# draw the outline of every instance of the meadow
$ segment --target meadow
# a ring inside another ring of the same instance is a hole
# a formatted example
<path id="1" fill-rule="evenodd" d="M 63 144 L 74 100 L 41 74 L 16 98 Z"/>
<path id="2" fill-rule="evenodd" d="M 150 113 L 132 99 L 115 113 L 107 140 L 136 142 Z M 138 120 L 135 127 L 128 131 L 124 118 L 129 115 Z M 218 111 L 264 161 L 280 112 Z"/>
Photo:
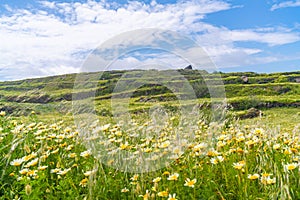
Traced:
<path id="1" fill-rule="evenodd" d="M 96 109 L 99 123 L 91 127 L 91 134 L 83 135 L 74 122 L 71 110 L 70 94 L 73 80 L 72 75 L 15 82 L 0 82 L 1 93 L 0 130 L 0 199 L 163 199 L 173 200 L 184 199 L 300 199 L 300 145 L 299 126 L 300 114 L 298 105 L 299 101 L 299 84 L 294 81 L 299 73 L 263 75 L 259 74 L 243 74 L 250 77 L 249 84 L 244 85 L 239 78 L 241 74 L 222 74 L 229 103 L 233 105 L 225 111 L 226 118 L 215 123 L 204 109 L 210 107 L 205 88 L 198 88 L 198 101 L 202 105 L 200 113 L 192 127 L 189 123 L 190 119 L 181 119 L 178 113 L 176 99 L 166 90 L 157 86 L 153 91 L 153 85 L 139 89 L 130 100 L 130 111 L 133 117 L 126 123 L 114 120 L 109 107 L 109 90 L 104 89 L 110 87 L 119 72 L 106 74 L 107 79 L 98 84 L 103 88 L 97 93 Z M 169 116 L 159 124 L 146 116 L 150 108 L 158 102 L 168 109 Z M 241 120 L 238 116 L 252 106 L 262 110 L 263 116 Z M 190 71 L 184 72 L 191 82 L 199 79 Z M 128 155 L 132 156 L 129 162 L 119 155 Z M 178 129 L 180 120 L 188 122 Z M 124 129 L 124 124 L 130 125 L 130 129 Z M 101 151 L 110 156 L 102 157 Z M 150 169 L 140 173 L 139 169 Z M 141 153 L 144 159 L 139 160 Z M 129 169 L 123 170 L 124 165 Z"/>

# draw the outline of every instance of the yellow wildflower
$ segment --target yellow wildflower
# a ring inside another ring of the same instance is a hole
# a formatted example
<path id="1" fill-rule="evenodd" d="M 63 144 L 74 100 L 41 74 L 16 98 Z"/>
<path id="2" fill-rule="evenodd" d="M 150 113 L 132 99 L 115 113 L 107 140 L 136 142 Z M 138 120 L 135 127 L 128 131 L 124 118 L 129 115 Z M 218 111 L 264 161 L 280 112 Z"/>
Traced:
<path id="1" fill-rule="evenodd" d="M 188 177 L 185 181 L 184 187 L 185 186 L 186 186 L 194 188 L 194 186 L 197 181 L 196 179 L 190 180 Z"/>
<path id="2" fill-rule="evenodd" d="M 10 162 L 10 165 L 16 166 L 20 166 L 24 161 L 24 158 L 19 158 L 21 159 L 16 159 Z"/>
<path id="3" fill-rule="evenodd" d="M 161 179 L 161 177 L 158 177 L 154 179 L 153 180 L 154 183 L 158 183 Z"/>
<path id="4" fill-rule="evenodd" d="M 168 200 L 178 200 L 176 198 L 176 194 L 174 193 L 173 195 L 169 194 Z"/>
<path id="5" fill-rule="evenodd" d="M 89 179 L 85 178 L 81 180 L 79 184 L 79 186 L 86 187 L 88 180 Z"/>
<path id="6" fill-rule="evenodd" d="M 170 176 L 166 179 L 169 180 L 178 180 L 179 174 L 177 173 L 173 173 L 175 174 L 169 175 Z"/>
<path id="7" fill-rule="evenodd" d="M 251 175 L 253 174 L 248 174 L 248 179 L 253 180 L 255 180 L 259 178 L 260 177 L 259 174 L 255 174 Z"/>
<path id="8" fill-rule="evenodd" d="M 168 197 L 168 192 L 166 191 L 161 191 L 160 193 L 159 191 L 157 195 L 160 197 Z"/>

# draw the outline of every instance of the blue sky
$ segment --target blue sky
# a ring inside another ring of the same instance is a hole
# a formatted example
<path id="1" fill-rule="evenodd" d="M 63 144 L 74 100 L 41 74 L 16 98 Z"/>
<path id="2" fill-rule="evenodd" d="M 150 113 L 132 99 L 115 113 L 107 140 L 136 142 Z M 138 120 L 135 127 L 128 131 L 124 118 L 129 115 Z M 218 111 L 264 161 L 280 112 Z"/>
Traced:
<path id="1" fill-rule="evenodd" d="M 40 1 L 0 0 L 0 80 L 12 80 L 69 73 L 80 72 L 83 64 L 90 52 L 106 41 L 123 32 L 147 28 L 160 28 L 177 32 L 194 40 L 198 45 L 202 47 L 220 71 L 228 72 L 233 71 L 246 71 L 264 72 L 294 71 L 300 69 L 300 0 L 283 1 L 275 0 L 199 0 L 185 1 L 165 0 L 129 1 L 123 0 L 119 1 L 107 0 L 98 1 L 88 0 L 78 0 Z M 187 63 L 180 61 L 170 54 L 157 54 L 146 52 L 145 56 L 141 56 L 141 52 L 120 57 L 117 62 L 119 69 L 130 68 L 147 63 L 168 63 L 175 68 L 184 67 Z"/>

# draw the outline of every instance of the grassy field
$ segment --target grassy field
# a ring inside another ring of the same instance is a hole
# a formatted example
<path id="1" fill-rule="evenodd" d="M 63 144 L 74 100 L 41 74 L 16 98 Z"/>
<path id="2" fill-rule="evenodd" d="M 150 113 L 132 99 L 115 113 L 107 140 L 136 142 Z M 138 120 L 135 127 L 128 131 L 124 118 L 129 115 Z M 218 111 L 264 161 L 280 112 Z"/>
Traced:
<path id="1" fill-rule="evenodd" d="M 162 87 L 150 85 L 138 89 L 129 101 L 129 109 L 132 119 L 126 122 L 115 120 L 110 106 L 111 88 L 124 71 L 108 72 L 98 84 L 100 90 L 96 92 L 95 113 L 99 122 L 95 124 L 86 124 L 79 127 L 74 121 L 71 98 L 73 85 L 74 75 L 69 75 L 11 82 L 0 82 L 0 199 L 166 199 L 170 200 L 181 199 L 300 199 L 300 152 L 299 128 L 300 122 L 299 98 L 300 94 L 299 84 L 294 81 L 299 76 L 299 72 L 271 74 L 240 73 L 221 74 L 225 85 L 228 107 L 224 110 L 225 118 L 215 122 L 210 116 L 210 100 L 204 88 L 198 87 L 197 107 L 200 114 L 195 119 L 188 116 L 179 116 L 180 106 L 187 106 L 192 102 L 186 101 L 181 103 Z M 262 110 L 262 116 L 242 120 L 238 117 L 252 107 Z M 201 81 L 200 77 L 192 71 L 181 71 L 190 82 Z M 159 105 L 167 111 L 168 115 L 159 115 L 156 119 L 153 107 Z M 243 83 L 240 78 L 243 74 L 249 77 L 248 83 Z M 213 79 L 215 74 L 206 74 L 208 79 Z"/>

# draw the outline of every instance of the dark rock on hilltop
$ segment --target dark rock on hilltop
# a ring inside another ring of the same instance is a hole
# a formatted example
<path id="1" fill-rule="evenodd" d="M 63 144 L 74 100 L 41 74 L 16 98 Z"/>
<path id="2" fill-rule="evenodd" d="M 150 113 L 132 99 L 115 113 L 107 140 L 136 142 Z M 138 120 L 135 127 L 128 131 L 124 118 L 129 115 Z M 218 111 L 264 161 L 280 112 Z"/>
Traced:
<path id="1" fill-rule="evenodd" d="M 193 70 L 192 65 L 189 65 L 183 69 L 188 70 L 192 70 L 192 68 Z"/>

